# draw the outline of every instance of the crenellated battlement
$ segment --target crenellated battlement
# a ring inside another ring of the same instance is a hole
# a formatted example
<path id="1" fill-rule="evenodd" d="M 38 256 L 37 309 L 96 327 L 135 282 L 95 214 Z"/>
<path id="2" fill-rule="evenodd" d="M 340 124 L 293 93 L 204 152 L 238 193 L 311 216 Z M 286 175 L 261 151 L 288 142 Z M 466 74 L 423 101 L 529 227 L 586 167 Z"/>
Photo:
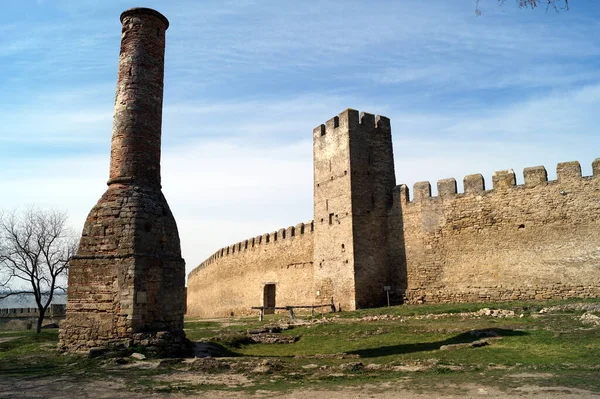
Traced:
<path id="1" fill-rule="evenodd" d="M 394 302 L 468 302 L 507 300 L 600 297 L 600 272 L 598 268 L 600 241 L 597 231 L 600 227 L 600 157 L 592 161 L 592 176 L 583 176 L 580 162 L 563 162 L 556 166 L 556 180 L 549 180 L 545 166 L 524 167 L 521 178 L 511 169 L 496 171 L 487 181 L 481 173 L 466 175 L 461 182 L 453 177 L 434 182 L 424 181 L 414 183 L 412 198 L 407 185 L 396 185 L 390 120 L 383 116 L 347 109 L 313 129 L 314 182 L 313 219 L 321 222 L 316 230 L 312 221 L 262 234 L 219 249 L 188 275 L 188 313 L 195 316 L 216 317 L 248 314 L 252 306 L 284 306 L 292 304 L 324 304 L 333 300 L 346 310 L 385 305 L 387 292 Z"/>
<path id="2" fill-rule="evenodd" d="M 247 239 L 237 243 L 219 249 L 188 274 L 189 279 L 200 270 L 221 258 L 229 256 L 234 256 L 253 249 L 269 245 L 273 245 L 284 240 L 298 239 L 307 237 L 312 240 L 312 234 L 314 231 L 314 221 L 312 220 L 305 223 L 300 223 L 295 226 L 291 226 L 268 233 Z"/>
<path id="3" fill-rule="evenodd" d="M 315 140 L 328 134 L 334 134 L 340 131 L 339 128 L 342 127 L 344 132 L 351 130 L 360 129 L 371 131 L 381 129 L 391 130 L 390 119 L 384 116 L 367 113 L 348 108 L 336 116 L 330 119 L 323 124 L 318 126 L 313 129 L 313 137 Z"/>
<path id="4" fill-rule="evenodd" d="M 452 178 L 438 180 L 437 185 L 438 196 L 432 196 L 431 185 L 427 180 L 415 183 L 413 187 L 413 199 L 409 198 L 409 188 L 405 185 L 398 185 L 394 191 L 394 196 L 403 203 L 419 203 L 434 198 L 440 198 L 458 195 L 465 195 L 487 193 L 515 188 L 531 188 L 546 184 L 557 184 L 566 185 L 587 179 L 598 178 L 600 174 L 600 158 L 596 158 L 592 164 L 593 175 L 583 177 L 579 161 L 563 162 L 556 166 L 557 180 L 548 180 L 548 175 L 544 166 L 527 167 L 523 171 L 523 185 L 516 185 L 516 173 L 512 169 L 493 172 L 492 181 L 492 189 L 486 190 L 484 177 L 480 174 L 473 174 L 465 176 L 463 180 L 464 192 L 458 192 L 456 179 Z"/>

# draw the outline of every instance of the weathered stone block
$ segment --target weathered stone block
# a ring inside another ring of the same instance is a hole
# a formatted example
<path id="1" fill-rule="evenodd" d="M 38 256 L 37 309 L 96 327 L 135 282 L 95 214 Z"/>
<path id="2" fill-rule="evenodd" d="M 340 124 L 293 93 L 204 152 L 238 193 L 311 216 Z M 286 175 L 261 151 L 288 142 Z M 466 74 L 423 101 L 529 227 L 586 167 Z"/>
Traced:
<path id="1" fill-rule="evenodd" d="M 538 166 L 532 167 L 525 168 L 523 173 L 524 177 L 524 184 L 527 186 L 535 186 L 539 184 L 546 183 L 548 179 L 547 176 L 547 172 L 544 166 Z"/>
<path id="2" fill-rule="evenodd" d="M 564 181 L 579 179 L 582 175 L 581 171 L 581 167 L 578 161 L 573 161 L 571 162 L 565 162 L 557 164 L 557 178 L 559 182 Z"/>
<path id="3" fill-rule="evenodd" d="M 427 181 L 422 181 L 424 182 L 419 182 L 415 183 L 413 187 L 414 199 L 415 202 L 419 202 L 429 198 L 431 197 L 431 186 L 429 182 Z"/>
<path id="4" fill-rule="evenodd" d="M 438 195 L 441 196 L 446 196 L 453 195 L 457 193 L 457 184 L 455 179 L 453 178 L 449 178 L 447 179 L 443 179 L 438 181 L 437 183 Z"/>
<path id="5" fill-rule="evenodd" d="M 465 194 L 470 194 L 483 192 L 485 190 L 484 177 L 480 174 L 473 174 L 465 176 L 463 181 L 464 189 Z"/>
<path id="6" fill-rule="evenodd" d="M 516 185 L 516 177 L 514 171 L 512 170 L 495 171 L 492 177 L 493 189 L 501 189 L 510 188 Z"/>

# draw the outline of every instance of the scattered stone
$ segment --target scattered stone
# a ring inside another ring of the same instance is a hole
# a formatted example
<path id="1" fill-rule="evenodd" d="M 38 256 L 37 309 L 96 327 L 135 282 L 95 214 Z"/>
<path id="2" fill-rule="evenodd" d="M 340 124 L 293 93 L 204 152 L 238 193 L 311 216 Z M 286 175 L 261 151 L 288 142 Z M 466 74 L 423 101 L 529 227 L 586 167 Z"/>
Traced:
<path id="1" fill-rule="evenodd" d="M 540 314 L 562 312 L 584 311 L 587 312 L 600 312 L 600 303 L 570 303 L 572 304 L 559 305 L 543 308 L 539 312 Z"/>
<path id="2" fill-rule="evenodd" d="M 580 318 L 580 320 L 583 324 L 594 325 L 600 325 L 600 316 L 595 315 L 595 314 L 585 312 Z"/>
<path id="3" fill-rule="evenodd" d="M 271 373 L 274 371 L 280 370 L 281 368 L 281 364 L 277 362 L 268 360 L 263 360 L 260 364 L 255 367 L 251 372 L 253 373 L 262 374 Z"/>
<path id="4" fill-rule="evenodd" d="M 498 309 L 494 309 L 484 308 L 475 313 L 477 314 L 475 315 L 482 315 L 491 317 L 506 318 L 515 317 L 515 312 L 512 310 Z"/>
<path id="5" fill-rule="evenodd" d="M 365 366 L 366 371 L 367 370 L 380 370 L 384 367 L 380 364 L 375 364 L 371 363 Z"/>
<path id="6" fill-rule="evenodd" d="M 424 371 L 430 368 L 429 366 L 419 365 L 399 365 L 395 366 L 392 366 L 391 369 L 392 371 L 401 372 L 417 372 Z"/>
<path id="7" fill-rule="evenodd" d="M 198 358 L 194 359 L 190 364 L 190 370 L 194 371 L 211 372 L 227 370 L 231 369 L 231 365 L 229 362 L 219 359 L 207 357 L 203 358 Z"/>
<path id="8" fill-rule="evenodd" d="M 296 342 L 299 338 L 295 336 L 290 336 L 277 334 L 265 333 L 261 333 L 259 334 L 254 334 L 250 336 L 250 340 L 255 343 L 272 344 L 290 344 Z"/>
<path id="9" fill-rule="evenodd" d="M 489 341 L 486 339 L 482 339 L 469 343 L 451 344 L 447 345 L 443 345 L 438 349 L 443 350 L 454 350 L 464 348 L 475 348 L 487 346 L 489 345 Z"/>
<path id="10" fill-rule="evenodd" d="M 138 353 L 134 353 L 130 355 L 130 357 L 136 360 L 146 360 L 146 356 L 144 354 Z"/>
<path id="11" fill-rule="evenodd" d="M 300 359 L 342 359 L 359 358 L 361 357 L 357 354 L 337 353 L 339 354 L 327 354 L 303 355 L 296 355 L 295 358 Z"/>
<path id="12" fill-rule="evenodd" d="M 282 331 L 282 328 L 279 326 L 270 325 L 272 326 L 264 326 L 260 328 L 247 330 L 247 333 L 252 335 L 257 334 L 261 334 L 270 333 L 268 334 L 278 333 Z"/>
<path id="13" fill-rule="evenodd" d="M 340 369 L 346 371 L 352 371 L 352 372 L 361 370 L 364 367 L 362 362 L 351 362 L 347 363 L 344 363 L 339 366 Z"/>
<path id="14" fill-rule="evenodd" d="M 308 364 L 301 367 L 304 369 L 315 369 L 320 367 L 316 364 Z"/>

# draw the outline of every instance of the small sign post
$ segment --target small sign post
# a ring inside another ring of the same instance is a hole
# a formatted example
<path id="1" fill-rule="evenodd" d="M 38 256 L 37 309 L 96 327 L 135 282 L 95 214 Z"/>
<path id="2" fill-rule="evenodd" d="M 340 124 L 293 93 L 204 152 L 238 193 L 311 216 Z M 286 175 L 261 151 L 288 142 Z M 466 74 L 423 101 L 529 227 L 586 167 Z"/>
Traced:
<path id="1" fill-rule="evenodd" d="M 391 286 L 384 286 L 384 291 L 386 292 L 387 298 L 387 306 L 390 307 L 390 297 L 389 293 L 391 289 Z"/>

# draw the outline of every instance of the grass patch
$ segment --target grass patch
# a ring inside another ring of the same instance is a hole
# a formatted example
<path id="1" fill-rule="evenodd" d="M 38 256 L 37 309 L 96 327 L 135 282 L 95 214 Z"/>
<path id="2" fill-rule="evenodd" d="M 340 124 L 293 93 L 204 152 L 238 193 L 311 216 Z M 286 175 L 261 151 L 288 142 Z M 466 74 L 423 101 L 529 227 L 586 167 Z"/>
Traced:
<path id="1" fill-rule="evenodd" d="M 542 308 L 571 304 L 575 301 L 548 301 L 544 302 L 516 302 L 480 304 L 408 305 L 326 315 L 327 321 L 305 319 L 305 323 L 279 333 L 297 338 L 294 343 L 284 344 L 251 343 L 248 331 L 279 321 L 288 322 L 288 315 L 270 315 L 264 323 L 253 318 L 212 321 L 190 320 L 184 324 L 189 339 L 214 342 L 221 346 L 225 364 L 207 365 L 195 368 L 187 364 L 148 369 L 124 366 L 120 363 L 59 353 L 56 349 L 57 330 L 46 330 L 39 334 L 29 331 L 0 333 L 0 338 L 12 338 L 0 344 L 0 373 L 8 378 L 17 377 L 62 376 L 92 381 L 96 379 L 122 380 L 128 389 L 167 393 L 173 392 L 190 393 L 217 389 L 252 393 L 261 390 L 281 392 L 305 387 L 324 389 L 373 383 L 407 380 L 410 388 L 429 392 L 437 386 L 478 382 L 506 390 L 527 384 L 585 389 L 600 393 L 600 381 L 594 377 L 600 370 L 600 326 L 583 325 L 579 319 L 581 311 L 572 307 L 540 314 Z M 177 377 L 186 373 L 228 377 L 232 375 L 243 376 L 252 383 L 231 386 L 215 383 L 209 377 L 205 382 L 178 381 Z M 499 318 L 470 313 L 485 308 L 515 310 L 516 317 Z M 367 316 L 390 315 L 380 318 Z"/>

